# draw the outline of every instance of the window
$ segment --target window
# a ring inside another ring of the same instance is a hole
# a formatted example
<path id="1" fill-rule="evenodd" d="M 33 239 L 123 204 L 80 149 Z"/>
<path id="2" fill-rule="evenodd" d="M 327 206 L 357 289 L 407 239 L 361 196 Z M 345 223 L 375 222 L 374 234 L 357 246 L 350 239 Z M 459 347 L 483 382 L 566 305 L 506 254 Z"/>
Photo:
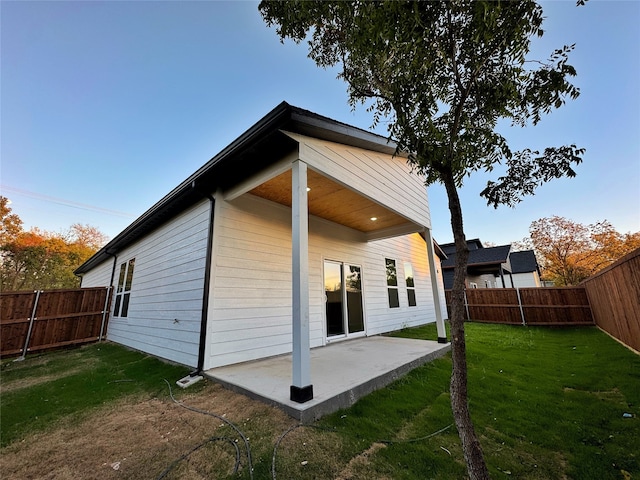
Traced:
<path id="1" fill-rule="evenodd" d="M 408 302 L 409 307 L 413 307 L 417 305 L 416 300 L 415 286 L 414 279 L 413 271 L 411 263 L 404 263 L 404 267 L 406 283 L 407 290 Z"/>
<path id="2" fill-rule="evenodd" d="M 389 307 L 392 308 L 399 308 L 399 299 L 397 278 L 396 261 L 392 259 L 385 259 L 386 267 L 386 271 L 388 291 Z"/>
<path id="3" fill-rule="evenodd" d="M 114 316 L 119 317 L 127 317 L 133 276 L 135 263 L 135 259 L 130 259 L 129 261 L 121 264 L 114 308 Z"/>

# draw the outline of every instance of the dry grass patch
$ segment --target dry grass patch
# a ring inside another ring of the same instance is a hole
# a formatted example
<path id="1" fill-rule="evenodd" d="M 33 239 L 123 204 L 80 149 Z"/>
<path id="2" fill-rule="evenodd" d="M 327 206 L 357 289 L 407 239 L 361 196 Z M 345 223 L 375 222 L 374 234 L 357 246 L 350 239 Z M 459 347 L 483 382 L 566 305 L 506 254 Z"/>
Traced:
<path id="1" fill-rule="evenodd" d="M 249 478 L 248 459 L 243 440 L 234 429 L 222 420 L 186 409 L 170 400 L 168 389 L 165 396 L 148 399 L 139 395 L 127 397 L 93 411 L 80 421 L 64 420 L 48 431 L 31 435 L 4 448 L 0 462 L 0 477 L 16 479 L 124 479 L 157 478 L 176 479 Z M 297 422 L 279 410 L 211 383 L 193 393 L 183 392 L 179 400 L 185 405 L 216 414 L 231 422 L 242 432 L 249 442 L 255 478 L 271 478 L 273 447 L 280 440 L 276 461 L 276 478 L 366 478 L 357 474 L 366 464 L 368 457 L 381 447 L 376 445 L 349 461 L 342 453 L 342 439 L 338 434 L 313 428 L 297 427 Z M 195 449 L 184 461 L 179 458 Z"/>
<path id="2" fill-rule="evenodd" d="M 31 376 L 20 379 L 16 379 L 8 383 L 4 383 L 0 384 L 0 394 L 8 393 L 22 389 L 31 387 L 53 381 L 74 375 L 86 370 L 87 366 L 83 364 L 83 366 L 70 369 L 49 374 L 44 374 L 37 376 Z"/>
<path id="3" fill-rule="evenodd" d="M 382 443 L 373 443 L 369 448 L 352 458 L 341 472 L 337 475 L 336 480 L 349 480 L 362 479 L 377 478 L 380 480 L 386 480 L 386 477 L 376 477 L 376 471 L 370 468 L 372 467 L 371 457 L 380 450 L 387 447 L 387 445 Z"/>
<path id="4" fill-rule="evenodd" d="M 168 467 L 188 451 L 212 437 L 229 437 L 240 446 L 240 473 L 247 472 L 248 463 L 246 453 L 236 432 L 220 420 L 184 409 L 170 400 L 167 393 L 167 397 L 136 401 L 130 398 L 115 402 L 90 414 L 76 426 L 66 421 L 52 431 L 32 435 L 2 450 L 1 470 L 3 478 L 82 479 L 123 479 L 157 478 Z M 241 429 L 254 447 L 254 459 L 258 459 L 265 449 L 273 444 L 275 438 L 295 422 L 280 411 L 224 389 L 217 385 L 210 384 L 196 394 L 183 396 L 182 401 L 186 404 L 222 415 Z M 235 447 L 227 442 L 210 442 L 178 465 L 164 478 L 218 478 L 232 475 L 236 461 Z"/>

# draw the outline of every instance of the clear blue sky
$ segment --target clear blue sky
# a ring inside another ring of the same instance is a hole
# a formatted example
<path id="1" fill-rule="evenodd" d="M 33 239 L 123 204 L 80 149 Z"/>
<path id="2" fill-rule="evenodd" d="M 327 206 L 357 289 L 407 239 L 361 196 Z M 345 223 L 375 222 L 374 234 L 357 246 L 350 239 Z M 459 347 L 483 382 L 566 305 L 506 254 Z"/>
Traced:
<path id="1" fill-rule="evenodd" d="M 336 78 L 336 71 L 319 69 L 306 56 L 306 45 L 280 44 L 274 30 L 265 27 L 254 2 L 153 2 L 143 1 L 23 2 L 1 1 L 1 118 L 1 194 L 11 198 L 13 211 L 29 226 L 58 232 L 77 222 L 92 224 L 111 238 L 281 101 L 363 128 L 369 128 L 372 118 L 363 108 L 353 112 L 347 104 L 346 86 Z M 535 58 L 546 59 L 553 49 L 576 43 L 570 62 L 577 68 L 581 96 L 550 115 L 536 128 L 504 130 L 514 148 L 539 148 L 574 143 L 588 150 L 576 177 L 547 184 L 515 208 L 490 209 L 478 195 L 490 177 L 483 174 L 470 178 L 461 192 L 467 237 L 502 244 L 526 237 L 531 221 L 556 214 L 586 224 L 608 219 L 621 233 L 640 229 L 640 1 L 590 1 L 582 8 L 573 1 L 544 3 L 546 36 L 534 43 Z M 444 188 L 436 186 L 429 189 L 434 235 L 441 244 L 452 240 Z"/>

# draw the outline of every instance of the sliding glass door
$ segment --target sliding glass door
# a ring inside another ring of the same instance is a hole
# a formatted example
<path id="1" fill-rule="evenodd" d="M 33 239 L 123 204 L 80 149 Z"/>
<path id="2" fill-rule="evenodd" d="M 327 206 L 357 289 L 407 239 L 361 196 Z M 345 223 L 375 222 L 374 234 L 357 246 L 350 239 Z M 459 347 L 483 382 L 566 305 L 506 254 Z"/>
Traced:
<path id="1" fill-rule="evenodd" d="M 362 274 L 360 266 L 347 264 L 340 262 L 325 260 L 324 265 L 325 299 L 326 305 L 326 328 L 328 337 L 347 336 L 364 332 L 364 317 L 362 291 Z"/>

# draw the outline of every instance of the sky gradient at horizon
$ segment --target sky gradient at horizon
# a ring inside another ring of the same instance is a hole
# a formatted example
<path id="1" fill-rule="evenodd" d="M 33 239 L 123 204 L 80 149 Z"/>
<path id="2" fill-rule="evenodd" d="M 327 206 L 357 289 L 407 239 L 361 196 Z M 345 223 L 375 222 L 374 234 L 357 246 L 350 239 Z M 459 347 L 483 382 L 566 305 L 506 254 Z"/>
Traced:
<path id="1" fill-rule="evenodd" d="M 371 115 L 362 107 L 352 111 L 347 102 L 346 85 L 336 78 L 337 69 L 320 70 L 308 57 L 306 44 L 280 43 L 274 30 L 266 27 L 254 2 L 0 2 L 0 97 L 0 194 L 11 198 L 11 208 L 30 226 L 58 232 L 75 223 L 90 223 L 112 238 L 120 231 L 282 101 L 370 131 Z M 577 68 L 581 96 L 543 119 L 539 126 L 527 129 L 500 127 L 514 149 L 574 144 L 587 149 L 575 179 L 561 179 L 543 186 L 514 209 L 488 207 L 479 194 L 488 179 L 496 179 L 502 172 L 478 173 L 467 179 L 461 195 L 467 237 L 501 245 L 527 237 L 531 221 L 558 214 L 585 225 L 608 219 L 619 232 L 640 231 L 640 2 L 593 0 L 578 8 L 574 1 L 542 3 L 545 14 L 545 37 L 532 43 L 535 56 L 545 60 L 553 49 L 576 43 L 569 62 Z M 437 184 L 429 188 L 434 237 L 442 244 L 452 240 L 445 190 Z M 386 135 L 383 124 L 375 132 Z"/>

